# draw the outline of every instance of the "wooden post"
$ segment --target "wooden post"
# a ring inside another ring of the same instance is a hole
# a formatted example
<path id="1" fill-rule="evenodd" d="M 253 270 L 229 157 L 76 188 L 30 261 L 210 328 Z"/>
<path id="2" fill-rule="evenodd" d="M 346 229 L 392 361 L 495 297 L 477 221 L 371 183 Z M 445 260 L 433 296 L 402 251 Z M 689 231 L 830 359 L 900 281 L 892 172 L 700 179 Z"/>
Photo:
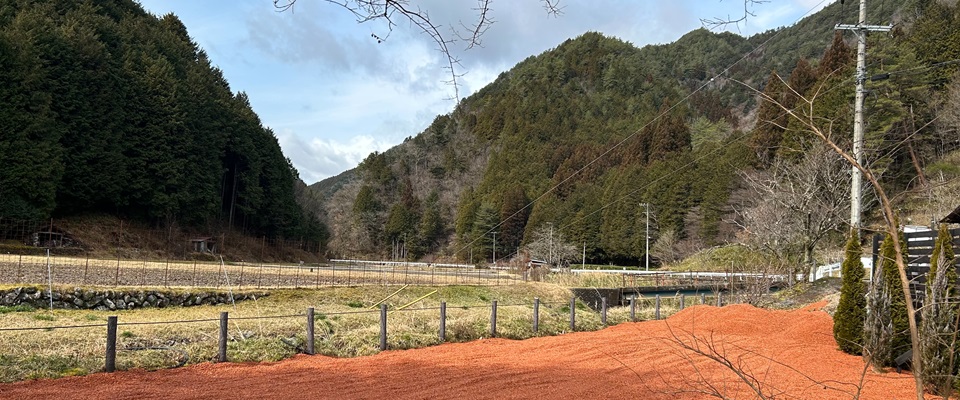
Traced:
<path id="1" fill-rule="evenodd" d="M 193 277 L 193 286 L 196 287 L 197 285 L 197 262 L 198 261 L 194 260 Z"/>
<path id="2" fill-rule="evenodd" d="M 681 294 L 680 299 L 680 310 L 683 310 L 685 307 L 685 294 Z"/>
<path id="3" fill-rule="evenodd" d="M 539 324 L 539 311 L 540 301 L 539 297 L 534 299 L 533 318 L 533 330 L 534 334 L 538 334 Z"/>
<path id="4" fill-rule="evenodd" d="M 380 334 L 379 341 L 380 339 L 379 347 L 381 351 L 387 350 L 387 304 L 380 304 Z"/>
<path id="5" fill-rule="evenodd" d="M 716 305 L 717 307 L 721 307 L 722 305 L 722 291 L 718 291 L 717 294 L 717 301 Z"/>
<path id="6" fill-rule="evenodd" d="M 307 309 L 306 342 L 306 353 L 311 355 L 315 354 L 315 310 L 312 306 Z"/>
<path id="7" fill-rule="evenodd" d="M 86 255 L 86 261 L 82 281 L 85 286 L 87 282 L 87 277 L 89 266 L 89 251 Z"/>
<path id="8" fill-rule="evenodd" d="M 636 297 L 630 299 L 630 318 L 632 322 L 636 322 Z"/>
<path id="9" fill-rule="evenodd" d="M 570 302 L 570 330 L 571 332 L 575 331 L 576 307 L 576 299 L 577 298 L 573 297 Z"/>
<path id="10" fill-rule="evenodd" d="M 108 316 L 107 325 L 106 343 L 105 366 L 105 372 L 114 372 L 116 364 L 116 345 L 118 316 Z"/>
<path id="11" fill-rule="evenodd" d="M 661 307 L 661 298 L 659 294 L 655 296 L 655 319 L 658 320 L 661 318 L 661 311 L 660 313 Z"/>
<path id="12" fill-rule="evenodd" d="M 705 295 L 704 293 L 700 293 L 700 303 L 701 305 L 705 304 Z"/>
<path id="13" fill-rule="evenodd" d="M 446 334 L 446 302 L 442 301 L 440 305 L 440 316 L 439 335 L 439 339 L 441 343 L 445 342 Z"/>
<path id="14" fill-rule="evenodd" d="M 607 298 L 602 296 L 601 301 L 602 304 L 601 309 L 601 321 L 603 326 L 607 326 Z"/>
<path id="15" fill-rule="evenodd" d="M 218 354 L 218 362 L 228 362 L 227 355 L 228 312 L 225 311 L 220 313 L 219 345 Z"/>
<path id="16" fill-rule="evenodd" d="M 497 320 L 497 300 L 493 300 L 491 310 L 491 337 L 497 337 L 497 328 L 496 324 Z"/>

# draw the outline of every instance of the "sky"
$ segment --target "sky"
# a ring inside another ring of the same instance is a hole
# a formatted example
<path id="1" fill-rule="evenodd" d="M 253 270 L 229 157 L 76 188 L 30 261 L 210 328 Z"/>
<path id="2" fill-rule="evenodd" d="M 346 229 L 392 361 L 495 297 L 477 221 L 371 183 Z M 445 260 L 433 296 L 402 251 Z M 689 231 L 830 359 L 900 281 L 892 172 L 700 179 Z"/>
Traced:
<path id="1" fill-rule="evenodd" d="M 771 0 L 762 2 L 737 0 L 559 0 L 560 15 L 545 12 L 542 0 L 492 0 L 488 16 L 494 21 L 481 38 L 481 45 L 466 50 L 467 42 L 452 43 L 451 53 L 460 60 L 457 91 L 451 84 L 446 59 L 429 36 L 398 17 L 392 30 L 382 19 L 360 23 L 351 12 L 327 0 L 298 0 L 292 9 L 278 11 L 271 0 L 138 0 L 147 11 L 158 16 L 173 13 L 185 24 L 191 37 L 223 73 L 234 92 L 246 92 L 262 123 L 274 131 L 283 150 L 308 185 L 353 168 L 373 151 L 384 151 L 423 131 L 437 115 L 450 113 L 456 104 L 456 93 L 465 98 L 493 81 L 499 75 L 527 57 L 552 49 L 568 39 L 592 30 L 638 45 L 671 43 L 690 31 L 703 26 L 701 19 L 737 19 L 744 16 L 745 4 L 752 15 L 744 22 L 724 29 L 745 36 L 791 24 L 833 2 L 829 0 Z M 458 38 L 451 30 L 458 29 L 461 35 L 477 21 L 477 0 L 408 0 L 409 9 L 423 10 L 446 38 Z"/>

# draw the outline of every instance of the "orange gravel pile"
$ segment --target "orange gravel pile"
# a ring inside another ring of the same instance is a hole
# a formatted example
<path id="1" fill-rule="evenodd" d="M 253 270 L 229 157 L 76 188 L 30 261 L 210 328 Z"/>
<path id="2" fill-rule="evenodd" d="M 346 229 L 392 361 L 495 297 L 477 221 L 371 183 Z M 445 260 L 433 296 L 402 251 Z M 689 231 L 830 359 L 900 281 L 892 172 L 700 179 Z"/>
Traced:
<path id="1" fill-rule="evenodd" d="M 299 356 L 278 363 L 254 364 L 204 364 L 156 372 L 131 371 L 0 385 L 1 398 L 74 398 L 78 399 L 163 398 L 303 398 L 372 399 L 533 398 L 568 399 L 619 397 L 651 399 L 708 398 L 715 392 L 734 398 L 754 398 L 748 386 L 720 362 L 727 360 L 753 379 L 764 394 L 780 398 L 817 399 L 851 399 L 864 372 L 861 399 L 912 399 L 913 381 L 909 374 L 877 373 L 865 368 L 861 359 L 838 351 L 832 335 L 832 319 L 816 305 L 795 311 L 770 311 L 743 305 L 721 307 L 699 306 L 688 308 L 667 320 L 623 324 L 596 332 L 586 332 L 518 341 L 491 339 L 405 351 L 390 351 L 368 357 L 338 359 L 321 356 Z M 699 348 L 704 356 L 688 348 Z"/>

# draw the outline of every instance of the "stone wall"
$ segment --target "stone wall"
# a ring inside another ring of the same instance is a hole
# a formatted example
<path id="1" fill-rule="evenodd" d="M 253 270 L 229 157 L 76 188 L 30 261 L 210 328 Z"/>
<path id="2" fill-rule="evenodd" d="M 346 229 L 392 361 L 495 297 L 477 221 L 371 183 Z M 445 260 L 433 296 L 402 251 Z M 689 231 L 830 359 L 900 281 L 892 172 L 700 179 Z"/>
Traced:
<path id="1" fill-rule="evenodd" d="M 74 288 L 54 287 L 52 293 L 54 308 L 66 309 L 116 310 L 146 308 L 160 308 L 165 307 L 228 304 L 232 301 L 250 300 L 267 296 L 268 292 L 238 292 L 231 294 L 227 292 L 196 290 L 175 291 L 132 289 L 95 289 L 75 287 Z M 37 308 L 50 308 L 50 299 L 47 288 L 35 286 L 26 286 L 0 290 L 0 305 L 5 306 L 25 305 Z"/>

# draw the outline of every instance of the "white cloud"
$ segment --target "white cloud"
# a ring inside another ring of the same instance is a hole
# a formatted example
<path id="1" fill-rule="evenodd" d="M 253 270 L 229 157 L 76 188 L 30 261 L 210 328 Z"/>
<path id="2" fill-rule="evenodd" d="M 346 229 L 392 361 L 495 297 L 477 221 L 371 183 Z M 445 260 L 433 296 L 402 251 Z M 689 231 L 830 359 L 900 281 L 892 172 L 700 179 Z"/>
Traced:
<path id="1" fill-rule="evenodd" d="M 309 184 L 313 183 L 355 167 L 372 152 L 377 151 L 382 152 L 395 145 L 368 135 L 355 136 L 345 141 L 315 137 L 310 139 L 304 140 L 292 131 L 286 130 L 277 134 L 278 140 L 284 153 L 292 160 L 294 165 L 300 173 L 300 178 Z"/>

